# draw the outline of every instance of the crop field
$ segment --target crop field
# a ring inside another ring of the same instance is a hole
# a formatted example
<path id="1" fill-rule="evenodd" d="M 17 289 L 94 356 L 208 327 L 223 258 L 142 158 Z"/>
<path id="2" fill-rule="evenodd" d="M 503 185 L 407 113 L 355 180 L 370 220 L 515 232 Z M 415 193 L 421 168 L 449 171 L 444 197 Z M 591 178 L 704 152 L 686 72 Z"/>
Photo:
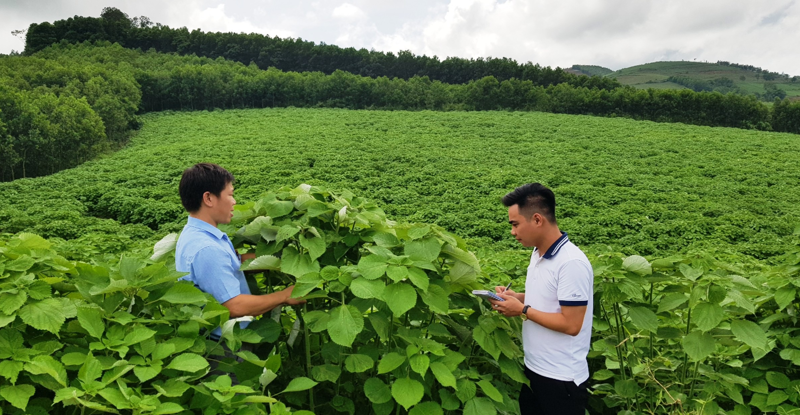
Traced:
<path id="1" fill-rule="evenodd" d="M 539 181 L 552 187 L 557 195 L 559 224 L 588 254 L 594 268 L 595 284 L 589 410 L 590 414 L 800 414 L 800 326 L 800 253 L 797 240 L 800 199 L 797 135 L 542 113 L 365 111 L 291 108 L 148 114 L 136 137 L 122 150 L 50 176 L 0 183 L 0 403 L 3 414 L 141 413 L 332 414 L 488 415 L 520 413 L 516 399 L 522 381 L 521 320 L 495 314 L 469 290 L 523 281 L 529 253 L 512 241 L 500 197 L 521 183 Z M 196 162 L 220 163 L 236 175 L 237 209 L 231 224 L 223 226 L 238 251 L 259 256 L 243 265 L 254 293 L 279 291 L 290 284 L 309 302 L 254 320 L 245 330 L 228 325 L 228 310 L 187 282 L 177 281 L 172 248 L 185 219 L 176 191 L 182 170 Z M 210 340 L 209 331 L 224 326 L 222 340 Z M 223 353 L 222 344 L 237 352 L 238 361 Z"/>
<path id="2" fill-rule="evenodd" d="M 101 249 L 110 252 L 127 249 L 124 241 L 148 240 L 181 228 L 185 217 L 176 192 L 182 170 L 198 161 L 216 162 L 231 170 L 237 178 L 237 199 L 249 201 L 271 188 L 305 183 L 354 192 L 377 202 L 391 218 L 437 224 L 470 240 L 474 247 L 514 248 L 499 198 L 518 185 L 536 180 L 552 187 L 558 196 L 560 224 L 581 247 L 610 245 L 624 252 L 646 255 L 662 255 L 699 249 L 765 259 L 785 252 L 800 218 L 800 168 L 791 155 L 800 151 L 800 141 L 793 135 L 553 114 L 492 112 L 460 113 L 355 111 L 323 109 L 271 109 L 147 114 L 143 128 L 125 150 L 48 177 L 1 183 L 0 232 L 30 231 L 49 237 L 77 239 L 109 234 L 116 238 L 97 237 L 108 244 Z"/>

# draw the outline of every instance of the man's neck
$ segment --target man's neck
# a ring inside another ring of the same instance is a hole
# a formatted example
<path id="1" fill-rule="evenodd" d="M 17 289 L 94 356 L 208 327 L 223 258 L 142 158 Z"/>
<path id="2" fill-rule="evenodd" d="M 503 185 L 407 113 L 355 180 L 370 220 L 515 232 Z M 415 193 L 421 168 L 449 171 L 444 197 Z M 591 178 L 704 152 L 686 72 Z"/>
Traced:
<path id="1" fill-rule="evenodd" d="M 198 212 L 190 214 L 190 217 L 203 221 L 209 224 L 214 227 L 218 227 L 218 224 L 211 216 L 204 212 L 200 211 L 198 211 Z"/>
<path id="2" fill-rule="evenodd" d="M 560 230 L 557 226 L 552 226 L 546 233 L 538 244 L 535 244 L 535 247 L 539 254 L 539 256 L 543 256 L 552 245 L 560 238 L 562 234 Z"/>

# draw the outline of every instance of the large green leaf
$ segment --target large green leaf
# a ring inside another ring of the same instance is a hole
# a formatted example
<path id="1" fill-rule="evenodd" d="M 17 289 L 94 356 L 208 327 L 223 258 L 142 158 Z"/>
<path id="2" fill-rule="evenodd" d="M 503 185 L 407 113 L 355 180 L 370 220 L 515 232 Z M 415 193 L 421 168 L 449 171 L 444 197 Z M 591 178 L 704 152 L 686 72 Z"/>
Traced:
<path id="1" fill-rule="evenodd" d="M 319 382 L 328 381 L 334 383 L 337 381 L 341 374 L 341 370 L 338 365 L 328 364 L 322 365 L 317 365 L 312 368 L 312 376 L 315 380 Z"/>
<path id="2" fill-rule="evenodd" d="M 371 377 L 364 382 L 364 392 L 367 398 L 372 402 L 378 404 L 382 404 L 388 402 L 392 399 L 391 391 L 388 385 L 376 377 Z"/>
<path id="3" fill-rule="evenodd" d="M 15 407 L 24 411 L 26 409 L 29 399 L 34 395 L 35 391 L 34 386 L 26 384 L 20 385 L 7 385 L 0 388 L 0 396 L 1 396 Z"/>
<path id="4" fill-rule="evenodd" d="M 101 339 L 105 328 L 102 318 L 102 314 L 100 310 L 95 308 L 82 307 L 78 307 L 77 312 L 78 323 L 93 337 L 97 339 Z"/>
<path id="5" fill-rule="evenodd" d="M 265 215 L 273 218 L 277 218 L 289 214 L 294 208 L 294 204 L 289 201 L 282 201 L 274 200 L 264 204 L 265 211 Z"/>
<path id="6" fill-rule="evenodd" d="M 281 271 L 299 278 L 308 273 L 318 273 L 320 270 L 320 266 L 318 262 L 314 260 L 307 254 L 300 254 L 294 247 L 290 246 L 283 249 L 281 261 Z"/>
<path id="7" fill-rule="evenodd" d="M 433 312 L 441 314 L 447 314 L 449 307 L 449 297 L 443 288 L 434 284 L 428 287 L 427 291 L 420 291 L 419 294 L 424 303 L 428 305 Z"/>
<path id="8" fill-rule="evenodd" d="M 362 314 L 354 306 L 348 305 L 342 305 L 331 310 L 330 316 L 327 329 L 332 341 L 340 345 L 350 347 L 355 339 L 356 335 L 362 331 L 364 327 L 364 322 Z"/>
<path id="9" fill-rule="evenodd" d="M 410 378 L 401 378 L 395 380 L 392 385 L 392 395 L 397 403 L 404 407 L 407 410 L 421 401 L 424 393 L 424 386 L 419 382 Z"/>
<path id="10" fill-rule="evenodd" d="M 434 238 L 424 238 L 424 239 L 407 242 L 404 248 L 404 254 L 408 256 L 412 261 L 431 262 L 437 259 L 442 249 L 439 241 Z"/>
<path id="11" fill-rule="evenodd" d="M 434 362 L 430 364 L 430 368 L 436 379 L 443 386 L 456 388 L 456 379 L 452 372 L 444 363 L 440 362 Z"/>
<path id="12" fill-rule="evenodd" d="M 615 382 L 614 388 L 617 393 L 620 397 L 628 399 L 635 398 L 641 389 L 635 379 L 628 379 L 626 380 L 619 380 Z"/>
<path id="13" fill-rule="evenodd" d="M 713 337 L 710 334 L 694 331 L 685 336 L 682 342 L 684 350 L 692 361 L 701 361 L 715 351 L 715 342 Z"/>
<path id="14" fill-rule="evenodd" d="M 162 367 L 159 365 L 151 365 L 149 366 L 138 366 L 133 369 L 135 376 L 143 383 L 157 376 L 161 371 Z"/>
<path id="15" fill-rule="evenodd" d="M 423 269 L 418 268 L 413 266 L 408 269 L 408 277 L 411 282 L 416 286 L 422 290 L 427 291 L 429 284 L 429 278 Z"/>
<path id="16" fill-rule="evenodd" d="M 665 311 L 669 311 L 683 304 L 688 301 L 688 296 L 683 293 L 671 293 L 664 296 L 659 303 L 658 309 L 657 313 L 661 313 Z"/>
<path id="17" fill-rule="evenodd" d="M 178 403 L 170 402 L 165 402 L 160 404 L 153 410 L 152 415 L 160 415 L 173 414 L 181 412 L 188 410 Z"/>
<path id="18" fill-rule="evenodd" d="M 364 278 L 372 280 L 379 278 L 384 275 L 388 265 L 385 259 L 373 254 L 362 257 L 359 261 L 358 266 L 358 272 L 361 273 Z"/>
<path id="19" fill-rule="evenodd" d="M 5 271 L 17 271 L 21 272 L 26 271 L 31 268 L 35 264 L 35 260 L 29 256 L 23 255 L 14 260 L 10 262 L 5 263 Z"/>
<path id="20" fill-rule="evenodd" d="M 201 304 L 206 302 L 206 296 L 189 281 L 179 281 L 171 287 L 167 291 L 159 300 L 174 304 Z"/>
<path id="21" fill-rule="evenodd" d="M 499 390 L 488 380 L 482 379 L 477 383 L 486 396 L 497 402 L 503 402 L 503 397 Z"/>
<path id="22" fill-rule="evenodd" d="M 795 300 L 796 296 L 796 289 L 791 285 L 787 285 L 782 287 L 775 292 L 774 297 L 775 302 L 778 304 L 780 311 L 788 306 Z"/>
<path id="23" fill-rule="evenodd" d="M 315 260 L 324 254 L 326 250 L 326 243 L 324 237 L 316 237 L 312 235 L 308 239 L 305 234 L 301 234 L 299 239 L 301 246 L 308 250 L 311 259 Z"/>
<path id="24" fill-rule="evenodd" d="M 19 310 L 18 314 L 26 324 L 40 330 L 45 330 L 57 335 L 66 318 L 61 301 L 55 298 L 50 298 L 37 302 L 27 304 Z"/>
<path id="25" fill-rule="evenodd" d="M 10 315 L 16 311 L 23 306 L 28 298 L 28 296 L 26 292 L 22 290 L 16 290 L 16 293 L 12 293 L 8 292 L 0 294 L 0 311 L 8 315 Z"/>
<path id="26" fill-rule="evenodd" d="M 10 360 L 0 360 L 0 376 L 2 376 L 9 380 L 12 383 L 16 383 L 19 374 L 23 368 L 23 362 L 14 361 Z"/>
<path id="27" fill-rule="evenodd" d="M 360 298 L 368 299 L 372 298 L 383 299 L 385 284 L 382 280 L 369 280 L 365 278 L 356 278 L 350 285 L 351 292 L 356 296 Z"/>
<path id="28" fill-rule="evenodd" d="M 273 255 L 263 255 L 256 258 L 245 267 L 244 266 L 244 270 L 251 270 L 255 271 L 260 270 L 281 270 L 281 260 Z"/>
<path id="29" fill-rule="evenodd" d="M 427 402 L 422 402 L 416 405 L 409 411 L 409 415 L 443 415 L 443 411 L 439 403 L 432 401 L 425 401 Z"/>
<path id="30" fill-rule="evenodd" d="M 98 359 L 90 354 L 91 355 L 85 355 L 84 363 L 82 365 L 78 373 L 78 379 L 85 383 L 93 381 L 97 379 L 102 375 L 103 371 L 102 365 Z"/>
<path id="31" fill-rule="evenodd" d="M 190 387 L 190 385 L 180 380 L 174 379 L 168 379 L 164 384 L 157 383 L 153 383 L 153 385 L 157 391 L 165 396 L 170 397 L 181 397 Z"/>
<path id="32" fill-rule="evenodd" d="M 637 328 L 648 331 L 652 333 L 656 333 L 658 328 L 658 316 L 650 310 L 644 307 L 631 307 L 629 310 L 629 316 L 632 322 Z"/>
<path id="33" fill-rule="evenodd" d="M 704 332 L 708 331 L 717 327 L 722 320 L 724 319 L 725 315 L 724 311 L 720 305 L 712 303 L 699 303 L 694 307 L 692 314 L 692 321 L 696 323 L 697 328 Z"/>
<path id="34" fill-rule="evenodd" d="M 642 276 L 652 274 L 652 267 L 650 263 L 643 257 L 637 255 L 633 255 L 624 259 L 622 266 L 622 268 L 626 270 Z"/>
<path id="35" fill-rule="evenodd" d="M 406 357 L 395 352 L 391 352 L 382 357 L 378 365 L 378 374 L 382 374 L 391 372 L 402 364 L 406 361 Z"/>
<path id="36" fill-rule="evenodd" d="M 318 384 L 318 383 L 306 377 L 299 377 L 292 379 L 285 389 L 280 393 L 293 392 L 304 391 L 312 388 Z"/>
<path id="37" fill-rule="evenodd" d="M 475 397 L 465 402 L 463 414 L 466 415 L 496 415 L 496 410 L 495 406 L 492 401 L 486 398 L 480 397 Z"/>
<path id="38" fill-rule="evenodd" d="M 405 283 L 395 283 L 386 287 L 384 293 L 384 298 L 387 304 L 394 314 L 396 316 L 400 316 L 409 310 L 416 306 L 417 296 L 416 292 L 413 287 Z"/>
<path id="39" fill-rule="evenodd" d="M 156 333 L 155 331 L 148 328 L 140 325 L 136 325 L 131 332 L 126 335 L 123 341 L 124 345 L 131 346 L 146 340 L 154 336 Z"/>
<path id="40" fill-rule="evenodd" d="M 373 360 L 370 356 L 362 354 L 353 354 L 348 356 L 345 360 L 345 368 L 348 372 L 355 373 L 361 373 L 373 368 L 374 364 Z"/>
<path id="41" fill-rule="evenodd" d="M 172 359 L 172 360 L 166 368 L 169 369 L 173 369 L 188 372 L 196 372 L 206 368 L 210 365 L 207 360 L 201 356 L 193 353 L 183 353 Z"/>
<path id="42" fill-rule="evenodd" d="M 459 261 L 472 268 L 476 272 L 480 272 L 480 267 L 477 259 L 474 254 L 468 251 L 463 250 L 450 244 L 447 244 L 442 247 L 442 254 L 443 254 L 452 259 Z"/>
<path id="43" fill-rule="evenodd" d="M 771 371 L 766 373 L 766 379 L 769 384 L 775 388 L 784 389 L 789 388 L 791 383 L 790 379 L 787 375 L 777 372 Z"/>
<path id="44" fill-rule="evenodd" d="M 417 354 L 409 358 L 409 363 L 412 370 L 417 373 L 424 377 L 429 367 L 430 363 L 430 359 L 427 355 L 421 354 Z"/>
<path id="45" fill-rule="evenodd" d="M 393 265 L 388 265 L 386 272 L 387 276 L 392 280 L 396 282 L 399 282 L 403 280 L 408 277 L 409 273 L 407 267 L 403 266 Z"/>
<path id="46" fill-rule="evenodd" d="M 153 261 L 158 261 L 166 257 L 170 253 L 174 251 L 177 244 L 178 237 L 178 233 L 170 233 L 157 242 L 154 246 L 153 250 L 153 254 L 150 259 Z"/>
<path id="47" fill-rule="evenodd" d="M 756 323 L 746 320 L 733 320 L 731 323 L 731 331 L 736 339 L 743 342 L 752 348 L 767 349 L 767 344 L 768 342 L 766 334 L 762 328 Z"/>
<path id="48" fill-rule="evenodd" d="M 63 365 L 52 357 L 48 355 L 40 355 L 35 357 L 29 362 L 25 363 L 24 367 L 25 371 L 35 375 L 39 375 L 43 374 L 48 375 L 58 382 L 63 387 L 67 387 L 67 373 Z"/>

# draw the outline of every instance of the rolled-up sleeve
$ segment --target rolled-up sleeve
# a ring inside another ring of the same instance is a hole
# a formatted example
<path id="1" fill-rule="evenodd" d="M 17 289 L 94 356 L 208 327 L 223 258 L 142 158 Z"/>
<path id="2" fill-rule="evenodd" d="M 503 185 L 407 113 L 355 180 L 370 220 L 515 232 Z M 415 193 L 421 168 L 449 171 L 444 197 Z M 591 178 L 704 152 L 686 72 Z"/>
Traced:
<path id="1" fill-rule="evenodd" d="M 237 269 L 234 269 L 229 256 L 224 250 L 216 246 L 207 246 L 197 252 L 191 264 L 192 268 L 193 282 L 203 291 L 212 295 L 220 304 L 224 303 L 242 293 L 240 283 L 236 276 Z"/>

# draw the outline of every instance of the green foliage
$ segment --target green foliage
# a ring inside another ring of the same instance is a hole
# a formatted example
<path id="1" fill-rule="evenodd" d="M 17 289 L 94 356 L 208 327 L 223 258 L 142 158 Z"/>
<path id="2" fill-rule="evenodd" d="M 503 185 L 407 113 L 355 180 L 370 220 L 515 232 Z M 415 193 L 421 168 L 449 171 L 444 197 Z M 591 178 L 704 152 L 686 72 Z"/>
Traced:
<path id="1" fill-rule="evenodd" d="M 796 249 L 783 258 L 784 265 L 749 273 L 731 264 L 722 263 L 704 255 L 676 256 L 649 261 L 652 271 L 638 274 L 623 265 L 630 260 L 612 252 L 591 257 L 596 277 L 595 286 L 596 296 L 593 345 L 589 355 L 595 391 L 591 404 L 598 413 L 609 413 L 610 408 L 637 413 L 716 413 L 720 409 L 734 413 L 751 413 L 746 404 L 761 412 L 795 413 L 800 410 L 800 398 L 796 386 L 800 381 L 797 362 L 791 362 L 797 348 L 798 321 L 797 274 L 800 255 Z"/>
<path id="2" fill-rule="evenodd" d="M 321 188 L 305 185 L 283 189 L 237 207 L 232 224 L 224 227 L 238 250 L 260 255 L 242 268 L 256 271 L 254 285 L 269 292 L 295 283 L 309 301 L 274 320 L 263 315 L 244 329 L 232 326 L 227 310 L 189 284 L 176 279 L 181 275 L 164 263 L 124 255 L 112 264 L 71 262 L 56 254 L 50 242 L 30 234 L 21 234 L 0 246 L 0 293 L 2 300 L 0 339 L 0 397 L 0 410 L 50 408 L 60 414 L 71 410 L 140 413 L 174 413 L 201 408 L 208 413 L 263 413 L 284 410 L 274 397 L 319 414 L 355 412 L 355 408 L 401 406 L 416 413 L 441 413 L 441 407 L 461 408 L 450 399 L 461 382 L 479 382 L 485 395 L 480 408 L 506 408 L 521 376 L 519 347 L 503 350 L 510 363 L 501 370 L 497 361 L 468 339 L 455 341 L 459 332 L 484 320 L 487 327 L 481 342 L 495 349 L 497 344 L 515 341 L 504 330 L 519 330 L 519 324 L 496 316 L 482 316 L 484 303 L 466 292 L 476 287 L 481 268 L 462 240 L 436 226 L 404 225 L 389 221 L 377 205 L 348 193 L 335 194 Z M 206 336 L 217 326 L 223 327 L 222 341 L 240 360 L 235 360 Z M 171 235 L 155 247 L 155 257 L 170 260 Z M 371 258 L 383 266 L 362 275 L 361 258 Z M 430 307 L 416 299 L 429 291 L 442 298 Z M 361 279 L 376 285 L 363 292 L 349 288 Z M 305 242 L 316 239 L 324 241 L 322 246 Z M 515 373 L 514 378 L 503 378 L 501 372 Z M 465 411 L 476 405 L 468 400 Z"/>
<path id="3" fill-rule="evenodd" d="M 53 176 L 0 184 L 0 233 L 30 232 L 69 240 L 58 242 L 59 252 L 84 261 L 101 254 L 150 249 L 160 236 L 181 230 L 186 218 L 176 190 L 183 169 L 201 160 L 219 163 L 235 174 L 237 199 L 256 199 L 264 189 L 276 183 L 307 183 L 354 191 L 377 202 L 391 217 L 437 225 L 468 239 L 485 264 L 501 251 L 518 247 L 503 220 L 506 213 L 498 198 L 518 185 L 535 179 L 555 189 L 559 196 L 559 223 L 580 247 L 610 246 L 623 253 L 662 256 L 677 252 L 708 251 L 725 258 L 735 254 L 735 262 L 774 257 L 790 248 L 800 212 L 795 176 L 800 170 L 785 157 L 800 150 L 795 135 L 636 122 L 630 120 L 532 113 L 462 113 L 351 111 L 324 109 L 274 109 L 152 114 L 145 116 L 146 125 L 131 145 L 110 156 Z M 499 261 L 484 271 L 500 276 L 515 272 Z M 286 208 L 271 204 L 274 216 Z M 308 247 L 315 238 L 304 236 Z M 418 302 L 431 298 L 418 294 Z M 411 267 L 409 279 L 417 276 Z"/>

